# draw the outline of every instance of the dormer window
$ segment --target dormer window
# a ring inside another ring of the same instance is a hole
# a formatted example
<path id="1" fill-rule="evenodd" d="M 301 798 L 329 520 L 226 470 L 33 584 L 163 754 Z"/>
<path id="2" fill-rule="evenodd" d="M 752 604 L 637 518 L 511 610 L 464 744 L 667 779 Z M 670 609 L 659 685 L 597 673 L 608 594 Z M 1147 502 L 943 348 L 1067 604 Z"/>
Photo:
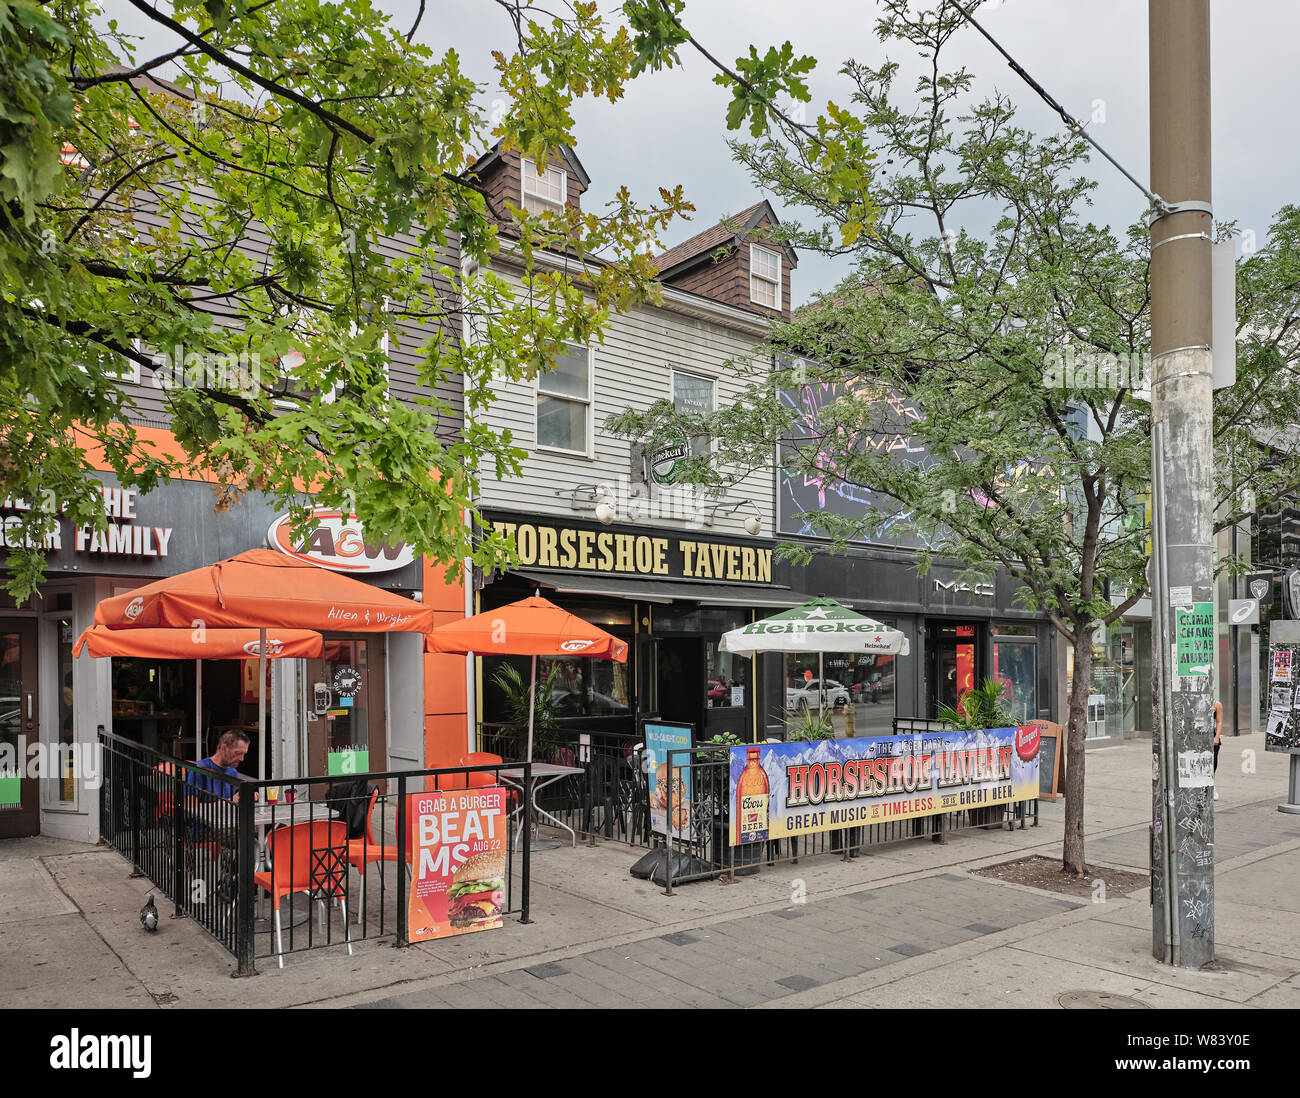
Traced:
<path id="1" fill-rule="evenodd" d="M 777 311 L 781 310 L 781 253 L 756 245 L 750 245 L 751 301 L 755 303 Z"/>
<path id="2" fill-rule="evenodd" d="M 523 158 L 522 163 L 522 184 L 523 206 L 528 212 L 537 213 L 562 211 L 566 203 L 567 191 L 567 175 L 563 169 L 548 165 L 544 170 L 539 171 L 534 160 Z"/>

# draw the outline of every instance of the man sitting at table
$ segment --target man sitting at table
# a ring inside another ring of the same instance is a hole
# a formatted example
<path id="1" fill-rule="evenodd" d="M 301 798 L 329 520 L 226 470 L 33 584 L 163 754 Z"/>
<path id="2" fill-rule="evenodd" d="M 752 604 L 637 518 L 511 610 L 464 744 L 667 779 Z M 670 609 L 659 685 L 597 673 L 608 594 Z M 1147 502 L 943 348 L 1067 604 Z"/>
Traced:
<path id="1" fill-rule="evenodd" d="M 243 760 L 249 750 L 250 738 L 245 732 L 236 729 L 227 731 L 221 735 L 216 749 L 211 756 L 199 761 L 196 766 L 203 769 L 224 774 L 238 781 L 237 767 Z M 238 803 L 239 797 L 236 785 L 192 770 L 187 770 L 187 782 L 194 790 L 211 796 L 201 798 L 206 800 L 216 796 Z"/>

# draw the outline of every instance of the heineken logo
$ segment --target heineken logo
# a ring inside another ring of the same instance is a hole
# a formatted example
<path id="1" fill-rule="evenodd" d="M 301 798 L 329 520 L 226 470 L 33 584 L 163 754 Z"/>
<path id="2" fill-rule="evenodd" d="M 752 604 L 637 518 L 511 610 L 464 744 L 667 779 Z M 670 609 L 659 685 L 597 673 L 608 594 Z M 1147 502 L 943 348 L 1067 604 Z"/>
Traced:
<path id="1" fill-rule="evenodd" d="M 675 483 L 680 463 L 690 456 L 690 444 L 685 435 L 679 433 L 674 440 L 659 450 L 651 459 L 650 470 L 652 478 L 657 484 L 668 485 Z"/>

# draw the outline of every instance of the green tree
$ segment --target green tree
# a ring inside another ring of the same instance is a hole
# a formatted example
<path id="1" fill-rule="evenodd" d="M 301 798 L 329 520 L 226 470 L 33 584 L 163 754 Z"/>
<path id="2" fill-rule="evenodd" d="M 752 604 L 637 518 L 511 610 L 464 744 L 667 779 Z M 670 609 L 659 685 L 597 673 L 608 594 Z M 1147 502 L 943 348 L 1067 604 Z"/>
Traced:
<path id="1" fill-rule="evenodd" d="M 944 50 L 963 22 L 950 4 L 919 13 L 900 0 L 886 0 L 876 35 L 920 53 L 923 67 L 912 98 L 897 92 L 898 64 L 847 62 L 853 115 L 878 168 L 869 183 L 879 215 L 870 233 L 845 236 L 846 209 L 833 195 L 806 133 L 785 125 L 732 149 L 759 183 L 813 219 L 788 231 L 795 246 L 852 257 L 855 274 L 772 331 L 769 348 L 782 365 L 730 407 L 705 417 L 677 417 L 668 401 L 614 418 L 610 427 L 653 448 L 680 430 L 718 440 L 713 458 L 693 460 L 686 472 L 695 483 L 717 487 L 770 462 L 779 441 L 784 468 L 794 475 L 867 487 L 878 506 L 855 520 L 824 512 L 806 517 L 840 549 L 878 527 L 884 511 L 929 545 L 920 567 L 934 554 L 957 559 L 975 579 L 1000 567 L 1021 584 L 1021 600 L 1053 623 L 1073 652 L 1073 689 L 1069 700 L 1064 870 L 1083 875 L 1086 710 L 1094 630 L 1117 619 L 1146 593 L 1147 527 L 1143 497 L 1150 487 L 1150 407 L 1135 395 L 1149 345 L 1148 237 L 1140 226 L 1121 237 L 1088 221 L 1087 145 L 1074 134 L 1038 135 L 1017 124 L 1011 101 L 999 94 L 975 101 L 969 71 L 946 71 Z M 1239 340 L 1237 385 L 1216 394 L 1215 475 L 1220 530 L 1300 488 L 1297 316 L 1300 212 L 1288 206 L 1272 228 L 1270 249 L 1239 264 Z M 815 421 L 799 423 L 787 394 L 812 385 L 828 397 Z M 900 461 L 902 439 L 925 448 L 923 461 Z M 798 559 L 811 549 L 783 547 Z"/>
<path id="2" fill-rule="evenodd" d="M 0 495 L 32 504 L 9 543 L 41 544 L 61 509 L 74 523 L 104 524 L 92 470 L 98 457 L 126 485 L 145 490 L 188 469 L 216 475 L 219 509 L 253 488 L 306 513 L 305 485 L 322 504 L 353 509 L 368 527 L 444 562 L 471 555 L 484 564 L 503 559 L 504 543 L 493 535 L 473 544 L 462 515 L 471 509 L 481 462 L 493 462 L 499 475 L 519 470 L 520 450 L 477 422 L 497 378 L 523 378 L 548 368 L 563 341 L 597 339 L 608 310 L 655 294 L 650 248 L 670 218 L 689 209 L 678 188 L 641 205 L 624 188 L 603 212 L 530 214 L 490 203 L 468 169 L 495 140 L 543 162 L 562 144 L 576 145 L 571 110 L 577 96 L 619 97 L 637 58 L 626 27 L 606 24 L 593 4 L 575 3 L 553 18 L 517 3 L 498 3 L 516 48 L 494 54 L 505 108 L 491 118 L 454 49 L 437 56 L 367 0 L 297 3 L 286 0 L 128 0 L 150 28 L 147 52 L 94 0 L 0 0 Z M 164 397 L 181 456 L 146 448 L 130 421 L 137 410 L 118 380 L 125 365 L 137 364 L 146 385 L 182 347 L 186 379 Z M 388 399 L 382 347 L 404 321 L 420 328 L 424 397 L 410 404 Z M 43 575 L 43 552 L 22 548 L 9 555 L 10 592 L 25 599 Z M 502 247 L 517 248 L 529 265 L 521 294 L 490 272 L 491 257 Z M 432 391 L 441 379 L 464 377 L 465 421 Z M 531 263 L 540 248 L 575 257 L 563 273 Z M 457 339 L 469 311 L 476 317 L 473 340 Z M 382 242 L 396 237 L 409 245 L 398 260 Z M 465 266 L 448 262 L 454 243 Z"/>

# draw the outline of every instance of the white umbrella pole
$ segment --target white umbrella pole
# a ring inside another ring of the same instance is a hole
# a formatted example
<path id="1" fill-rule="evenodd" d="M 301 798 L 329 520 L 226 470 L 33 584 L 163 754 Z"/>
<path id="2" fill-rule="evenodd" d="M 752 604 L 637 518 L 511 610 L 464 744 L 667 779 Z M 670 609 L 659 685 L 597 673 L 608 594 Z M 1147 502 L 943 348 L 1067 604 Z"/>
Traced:
<path id="1" fill-rule="evenodd" d="M 819 716 L 824 714 L 826 694 L 824 679 L 824 672 L 823 667 L 824 653 L 820 651 L 818 653 L 819 661 L 818 671 L 819 693 Z"/>
<path id="2" fill-rule="evenodd" d="M 259 667 L 258 692 L 259 704 L 258 727 L 259 779 L 266 780 L 265 765 L 266 754 L 265 745 L 260 741 L 267 736 L 265 728 L 266 696 L 266 630 L 263 626 L 259 632 Z"/>
<path id="3" fill-rule="evenodd" d="M 535 695 L 537 658 L 535 654 L 531 659 L 530 682 L 530 701 L 527 748 L 527 752 L 524 762 L 530 762 L 532 758 L 533 748 Z"/>

